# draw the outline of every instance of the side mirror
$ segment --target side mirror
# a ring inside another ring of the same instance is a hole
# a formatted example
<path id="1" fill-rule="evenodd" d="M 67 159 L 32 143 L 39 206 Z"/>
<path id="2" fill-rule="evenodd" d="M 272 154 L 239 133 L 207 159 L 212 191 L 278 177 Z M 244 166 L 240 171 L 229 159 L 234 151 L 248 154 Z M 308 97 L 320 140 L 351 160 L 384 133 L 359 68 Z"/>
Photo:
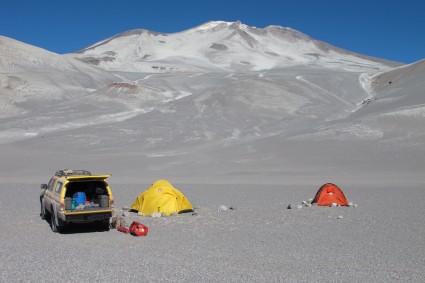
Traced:
<path id="1" fill-rule="evenodd" d="M 47 185 L 48 184 L 41 184 L 40 187 L 42 190 L 46 190 L 48 188 Z"/>

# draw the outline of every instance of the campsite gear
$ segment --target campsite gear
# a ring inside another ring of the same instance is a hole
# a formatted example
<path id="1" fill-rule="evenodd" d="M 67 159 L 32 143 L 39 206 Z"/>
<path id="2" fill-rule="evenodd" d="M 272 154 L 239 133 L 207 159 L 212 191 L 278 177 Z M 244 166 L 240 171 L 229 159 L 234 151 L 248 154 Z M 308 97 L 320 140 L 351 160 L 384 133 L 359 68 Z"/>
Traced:
<path id="1" fill-rule="evenodd" d="M 148 227 L 147 227 L 141 223 L 136 221 L 134 221 L 130 226 L 129 230 L 131 235 L 136 236 L 146 236 L 148 232 Z"/>
<path id="2" fill-rule="evenodd" d="M 124 218 L 120 216 L 115 216 L 111 218 L 110 228 L 115 229 L 117 229 L 121 227 L 127 227 L 127 223 L 126 223 Z"/>
<path id="3" fill-rule="evenodd" d="M 65 210 L 69 210 L 73 208 L 72 207 L 73 199 L 70 197 L 65 197 Z"/>
<path id="4" fill-rule="evenodd" d="M 51 216 L 50 226 L 53 232 L 60 232 L 64 226 L 73 223 L 98 223 L 105 229 L 114 213 L 114 200 L 111 189 L 105 180 L 111 175 L 91 175 L 88 171 L 80 170 L 70 170 L 66 169 L 57 171 L 50 179 L 50 186 L 48 190 L 44 190 L 40 196 L 40 213 L 43 220 L 46 220 L 46 216 Z M 94 193 L 96 188 L 102 189 L 102 195 L 108 195 L 109 199 L 108 206 L 103 208 L 99 208 L 94 204 L 98 204 L 97 197 L 99 195 Z M 71 202 L 67 200 L 65 209 L 65 198 L 72 198 Z M 40 186 L 43 188 L 47 187 L 47 183 Z M 90 208 L 92 200 L 93 206 Z M 87 205 L 86 201 L 91 202 Z"/>
<path id="5" fill-rule="evenodd" d="M 78 205 L 76 208 L 75 206 L 75 210 L 81 211 L 85 210 L 85 205 L 83 204 Z"/>
<path id="6" fill-rule="evenodd" d="M 330 183 L 326 183 L 328 184 L 325 184 L 320 188 L 316 194 L 315 198 L 313 199 L 312 203 L 317 203 L 317 205 L 322 206 L 330 206 L 334 203 L 337 205 L 344 206 L 348 206 L 348 203 L 346 199 L 344 194 L 340 188 L 334 184 Z"/>
<path id="7" fill-rule="evenodd" d="M 82 204 L 85 205 L 86 201 L 86 196 L 85 192 L 77 192 L 73 195 L 73 199 L 75 200 L 75 206 L 77 206 L 77 207 Z"/>
<path id="8" fill-rule="evenodd" d="M 123 226 L 122 226 L 117 229 L 118 231 L 123 233 L 128 234 L 130 233 L 130 230 Z"/>
<path id="9" fill-rule="evenodd" d="M 100 207 L 104 208 L 109 206 L 109 197 L 106 195 L 99 195 L 98 198 Z"/>
<path id="10" fill-rule="evenodd" d="M 135 211 L 138 211 L 138 214 L 145 215 L 151 215 L 156 212 L 160 214 L 164 213 L 167 215 L 171 215 L 172 213 L 176 213 L 193 212 L 193 208 L 188 199 L 178 190 L 167 181 L 165 180 L 158 180 L 147 190 L 140 194 L 133 203 L 130 208 Z"/>

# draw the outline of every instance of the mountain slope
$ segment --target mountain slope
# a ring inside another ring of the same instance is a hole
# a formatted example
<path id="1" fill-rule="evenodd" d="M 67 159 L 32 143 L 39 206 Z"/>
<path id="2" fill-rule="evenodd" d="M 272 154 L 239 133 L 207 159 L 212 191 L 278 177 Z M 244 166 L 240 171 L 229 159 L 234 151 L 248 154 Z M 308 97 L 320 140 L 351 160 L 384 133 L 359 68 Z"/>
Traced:
<path id="1" fill-rule="evenodd" d="M 185 182 L 312 182 L 373 180 L 379 174 L 381 180 L 420 180 L 425 158 L 423 113 L 424 66 L 422 62 L 393 69 L 390 63 L 345 51 L 318 41 L 291 29 L 273 26 L 262 29 L 252 28 L 239 23 L 211 22 L 180 33 L 164 34 L 142 30 L 126 32 L 93 45 L 80 52 L 63 56 L 5 38 L 1 38 L 0 74 L 1 78 L 0 153 L 9 161 L 0 165 L 0 180 L 13 180 L 14 168 L 19 168 L 19 174 L 36 177 L 59 168 L 95 168 L 100 171 L 111 172 L 126 182 L 167 178 Z"/>
<path id="2" fill-rule="evenodd" d="M 305 135 L 304 138 L 310 138 L 327 139 L 331 138 L 348 139 L 356 138 L 363 139 L 379 140 L 380 142 L 423 145 L 421 140 L 425 140 L 425 92 L 424 94 L 425 83 L 423 79 L 425 76 L 425 61 L 420 61 L 412 64 L 396 68 L 387 72 L 377 74 L 370 77 L 366 85 L 369 95 L 352 114 L 338 121 L 333 121 L 325 125 L 320 126 L 317 131 L 313 131 Z"/>
<path id="3" fill-rule="evenodd" d="M 87 93 L 92 89 L 96 89 L 117 79 L 114 75 L 88 65 L 76 60 L 35 47 L 6 37 L 0 36 L 0 105 L 5 105 L 0 113 L 0 117 L 5 117 L 25 112 L 29 103 L 40 106 L 49 101 L 57 101 L 65 99 L 72 99 Z"/>

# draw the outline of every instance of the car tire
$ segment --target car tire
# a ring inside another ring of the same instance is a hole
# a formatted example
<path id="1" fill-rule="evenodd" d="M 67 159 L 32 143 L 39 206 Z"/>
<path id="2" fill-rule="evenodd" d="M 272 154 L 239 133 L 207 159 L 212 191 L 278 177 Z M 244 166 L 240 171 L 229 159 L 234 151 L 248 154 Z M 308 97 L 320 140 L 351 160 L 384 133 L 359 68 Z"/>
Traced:
<path id="1" fill-rule="evenodd" d="M 109 231 L 110 229 L 110 221 L 108 218 L 108 220 L 104 222 L 104 225 L 105 231 Z"/>
<path id="2" fill-rule="evenodd" d="M 99 222 L 97 223 L 100 230 L 103 231 L 109 231 L 110 229 L 110 223 L 109 219 L 101 222 Z"/>
<path id="3" fill-rule="evenodd" d="M 49 218 L 50 216 L 49 212 L 46 210 L 45 205 L 44 199 L 41 199 L 40 203 L 41 207 L 40 211 L 41 209 L 40 215 L 42 220 L 45 220 Z"/>
<path id="4" fill-rule="evenodd" d="M 60 224 L 62 224 L 60 219 L 56 219 L 58 218 L 52 208 L 53 213 L 51 219 L 51 230 L 55 233 L 61 233 L 63 229 L 63 225 Z"/>

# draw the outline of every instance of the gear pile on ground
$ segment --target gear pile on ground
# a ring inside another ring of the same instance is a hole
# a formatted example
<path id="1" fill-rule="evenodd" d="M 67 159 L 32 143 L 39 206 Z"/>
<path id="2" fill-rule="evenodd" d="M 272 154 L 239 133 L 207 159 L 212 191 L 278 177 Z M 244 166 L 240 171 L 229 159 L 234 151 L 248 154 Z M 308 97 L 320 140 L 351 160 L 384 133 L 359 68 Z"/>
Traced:
<path id="1" fill-rule="evenodd" d="M 117 230 L 121 227 L 127 228 L 128 226 L 125 220 L 122 216 L 115 216 L 111 218 L 110 227 L 112 229 L 117 229 Z"/>

